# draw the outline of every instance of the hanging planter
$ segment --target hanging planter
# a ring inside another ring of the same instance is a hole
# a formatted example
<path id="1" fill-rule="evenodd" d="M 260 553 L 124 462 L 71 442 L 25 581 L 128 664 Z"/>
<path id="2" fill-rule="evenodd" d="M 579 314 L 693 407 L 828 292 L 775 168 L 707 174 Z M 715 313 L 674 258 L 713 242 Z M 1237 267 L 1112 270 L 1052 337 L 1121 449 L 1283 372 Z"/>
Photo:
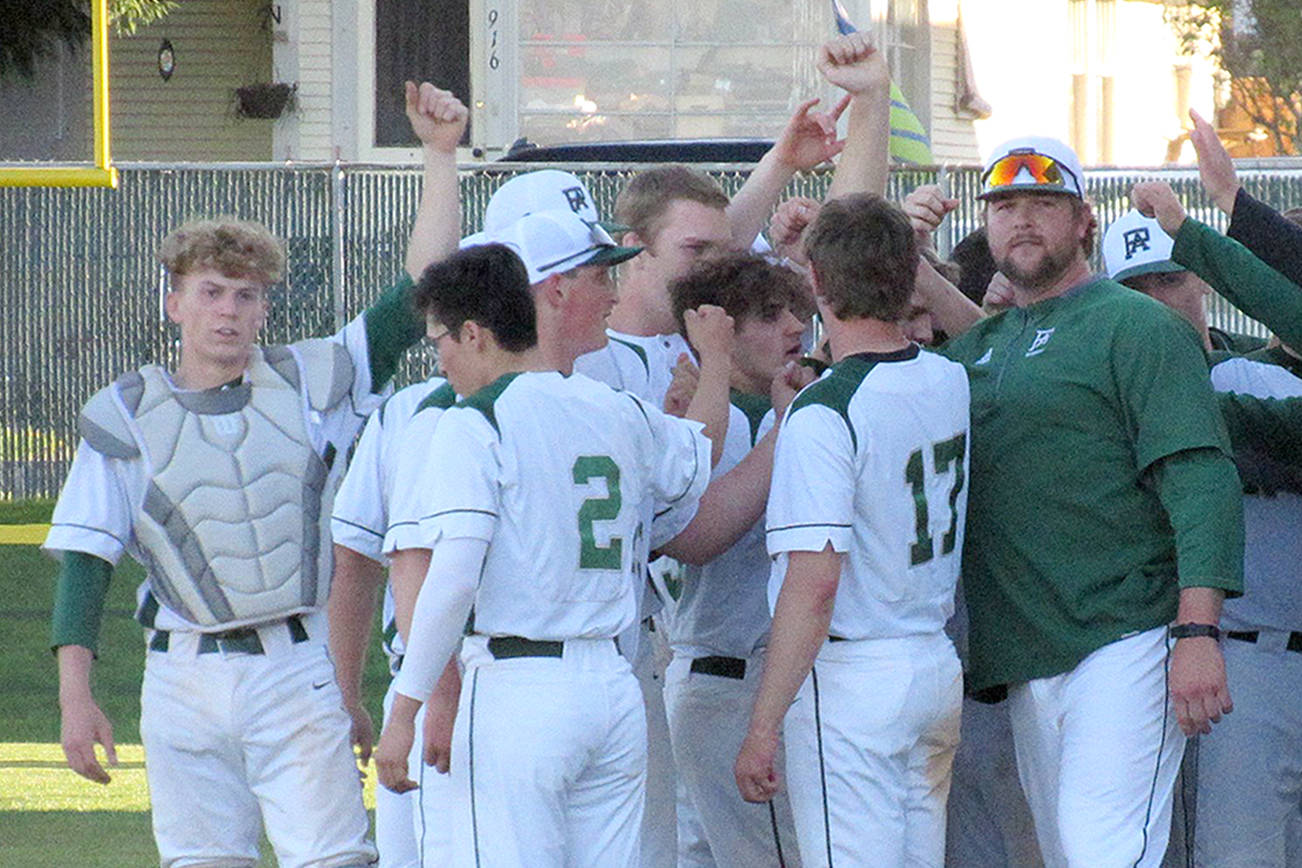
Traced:
<path id="1" fill-rule="evenodd" d="M 272 119 L 279 118 L 286 109 L 296 90 L 297 85 L 280 82 L 251 84 L 235 89 L 236 115 L 243 118 Z"/>

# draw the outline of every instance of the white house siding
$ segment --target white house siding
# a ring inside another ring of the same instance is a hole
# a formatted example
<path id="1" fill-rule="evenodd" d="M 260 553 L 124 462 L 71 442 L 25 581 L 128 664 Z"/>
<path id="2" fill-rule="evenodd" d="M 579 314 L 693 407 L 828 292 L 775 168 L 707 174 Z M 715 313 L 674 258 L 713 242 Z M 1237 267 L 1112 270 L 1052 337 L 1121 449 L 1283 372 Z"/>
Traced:
<path id="1" fill-rule="evenodd" d="M 981 159 L 971 116 L 959 112 L 957 106 L 958 83 L 961 70 L 959 52 L 957 0 L 934 0 L 930 5 L 932 118 L 929 126 L 933 157 L 939 163 L 970 164 L 979 163 Z"/>
<path id="2" fill-rule="evenodd" d="M 288 144 L 288 152 L 277 156 L 306 160 L 330 160 L 336 157 L 334 135 L 333 86 L 348 88 L 359 86 L 354 77 L 337 78 L 333 47 L 336 31 L 334 17 L 337 11 L 329 0 L 297 0 L 295 20 L 287 23 L 297 49 L 297 80 L 299 84 L 296 141 Z M 356 34 L 341 33 L 341 38 L 359 39 Z"/>
<path id="3" fill-rule="evenodd" d="M 233 90 L 245 84 L 272 80 L 271 30 L 265 28 L 255 0 L 185 0 L 172 14 L 130 36 L 110 38 L 110 94 L 113 158 L 120 161 L 235 161 L 271 159 L 272 121 L 236 118 Z M 172 42 L 176 60 L 175 72 L 167 82 L 158 73 L 158 50 L 164 37 Z"/>

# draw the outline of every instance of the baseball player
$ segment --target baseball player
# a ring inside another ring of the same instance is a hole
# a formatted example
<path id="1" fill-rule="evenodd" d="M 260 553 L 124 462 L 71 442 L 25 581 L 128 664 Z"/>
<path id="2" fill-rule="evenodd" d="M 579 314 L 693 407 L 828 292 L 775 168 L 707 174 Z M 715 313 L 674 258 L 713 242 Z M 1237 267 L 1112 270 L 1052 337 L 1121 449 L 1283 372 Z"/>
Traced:
<path id="1" fill-rule="evenodd" d="M 1196 811 L 1186 819 L 1193 824 L 1193 859 L 1200 865 L 1231 865 L 1247 860 L 1259 865 L 1286 866 L 1302 856 L 1302 802 L 1299 798 L 1294 739 L 1280 735 L 1297 729 L 1296 692 L 1302 685 L 1302 640 L 1292 628 L 1302 625 L 1302 604 L 1296 572 L 1302 550 L 1296 530 L 1302 511 L 1302 487 L 1295 464 L 1286 463 L 1235 436 L 1235 457 L 1243 483 L 1245 536 L 1244 597 L 1226 601 L 1221 623 L 1227 677 L 1234 686 L 1235 711 L 1219 727 L 1193 742 L 1185 776 L 1196 779 Z M 1132 211 L 1113 223 L 1105 235 L 1104 252 L 1110 276 L 1175 307 L 1207 335 L 1201 299 L 1230 275 L 1236 285 L 1252 284 L 1243 294 L 1264 296 L 1273 285 L 1276 303 L 1255 313 L 1282 326 L 1295 321 L 1302 308 L 1302 292 L 1234 241 L 1187 217 L 1169 184 L 1150 182 L 1135 185 L 1132 202 L 1161 220 Z M 1216 390 L 1268 398 L 1302 397 L 1302 365 L 1284 348 L 1276 347 L 1241 356 L 1217 353 L 1210 375 Z M 1199 266 L 1213 286 L 1175 260 L 1174 238 L 1179 240 L 1181 258 Z M 1285 429 L 1271 431 L 1270 436 L 1297 434 Z"/>
<path id="2" fill-rule="evenodd" d="M 398 391 L 373 413 L 364 430 L 335 501 L 331 527 L 335 543 L 335 582 L 330 598 L 331 648 L 345 704 L 353 720 L 353 736 L 363 763 L 368 762 L 373 738 L 369 715 L 361 703 L 361 674 L 373 622 L 376 593 L 383 585 L 382 648 L 388 659 L 391 677 L 400 670 L 405 647 L 403 638 L 410 619 L 409 612 L 400 631 L 393 589 L 384 581 L 382 543 L 388 524 L 388 507 L 396 486 L 397 452 L 410 433 L 420 412 L 420 425 L 434 425 L 439 414 L 455 402 L 456 396 L 443 378 L 434 377 Z M 450 831 L 446 823 L 426 820 L 447 814 L 447 786 L 435 775 L 422 775 L 420 792 L 400 795 L 381 787 L 376 793 L 376 842 L 382 866 L 420 866 L 424 854 L 450 854 Z M 394 696 L 391 683 L 383 701 L 386 717 Z M 411 759 L 413 767 L 423 771 L 422 754 L 417 749 Z M 417 724 L 424 723 L 424 710 Z"/>
<path id="3" fill-rule="evenodd" d="M 610 246 L 585 186 L 569 173 L 546 170 L 517 176 L 497 190 L 486 211 L 483 232 L 464 240 L 466 245 L 490 239 L 504 240 L 522 255 L 530 271 L 539 317 L 539 348 L 559 369 L 568 370 L 576 360 L 599 356 L 608 367 L 605 382 L 661 402 L 651 385 L 646 350 L 604 332 L 604 316 L 609 310 L 609 287 L 596 295 L 584 281 L 600 270 L 605 281 L 608 268 L 574 268 L 583 262 L 575 257 L 594 252 L 593 239 Z M 762 509 L 760 494 L 767 486 L 772 438 L 766 439 L 758 457 L 739 468 L 737 476 L 723 484 L 714 500 L 729 514 L 719 520 L 699 522 L 688 531 L 683 529 L 694 513 L 675 511 L 659 514 L 651 526 L 648 544 L 676 539 L 678 553 L 695 553 L 703 546 L 716 555 L 745 531 Z M 644 836 L 646 865 L 672 863 L 674 780 L 659 682 L 652 677 L 650 646 L 636 631 L 622 638 L 621 648 L 633 660 L 645 693 L 651 725 L 651 796 Z M 702 382 L 717 387 L 702 386 L 686 415 L 704 421 L 707 434 L 719 439 L 726 424 L 729 351 L 722 341 L 731 341 L 731 323 L 722 310 L 686 313 L 701 362 Z M 399 623 L 426 571 L 428 550 L 409 541 L 420 515 L 418 502 L 400 487 L 395 497 L 386 549 L 393 557 L 392 577 L 398 600 Z M 399 470 L 399 478 L 412 478 L 420 464 L 423 447 L 407 436 L 403 452 L 417 465 L 409 471 Z M 581 318 L 568 311 L 584 297 L 590 299 Z M 453 214 L 442 218 L 449 226 L 457 225 Z"/>
<path id="4" fill-rule="evenodd" d="M 738 797 L 731 775 L 732 760 L 739 748 L 762 669 L 769 619 L 764 580 L 770 564 L 758 521 L 734 546 L 702 566 L 686 567 L 682 592 L 667 632 L 673 656 L 665 675 L 665 701 L 676 769 L 699 818 L 708 847 L 708 861 L 680 846 L 679 865 L 799 865 L 789 804 L 783 795 L 768 806 L 749 805 Z M 717 474 L 731 470 L 776 423 L 769 395 L 771 382 L 802 354 L 801 339 L 811 312 L 805 280 L 794 272 L 751 254 L 733 254 L 701 263 L 669 287 L 675 314 L 684 324 L 687 313 L 704 305 L 720 305 L 733 320 L 730 417 Z"/>
<path id="5" fill-rule="evenodd" d="M 736 761 L 736 780 L 743 796 L 752 802 L 773 799 L 780 785 L 775 763 L 780 725 L 785 736 L 788 786 L 804 865 L 940 864 L 943 854 L 945 805 L 950 763 L 957 743 L 962 677 L 957 655 L 942 629 L 951 611 L 964 530 L 969 390 L 961 367 L 921 350 L 905 337 L 899 323 L 909 308 L 918 256 L 913 230 L 900 209 L 875 196 L 857 194 L 827 202 L 810 230 L 807 244 L 816 298 L 837 364 L 798 396 L 781 428 L 766 519 L 767 547 L 775 560 L 769 593 L 775 601 L 767 660 L 745 740 Z"/>
<path id="6" fill-rule="evenodd" d="M 375 857 L 349 743 L 349 725 L 326 646 L 331 549 L 328 515 L 345 452 L 404 351 L 420 335 L 408 308 L 410 283 L 402 282 L 333 338 L 262 348 L 254 344 L 265 317 L 267 288 L 280 278 L 285 260 L 279 242 L 258 224 L 224 219 L 187 223 L 165 238 L 158 254 L 172 281 L 165 310 L 181 329 L 181 360 L 173 372 L 153 364 L 127 374 L 89 399 L 79 419 L 82 436 L 44 547 L 62 558 L 54 616 L 64 747 L 71 768 L 94 781 L 109 782 L 92 748 L 100 741 L 113 762 L 111 725 L 93 700 L 89 680 L 98 620 L 113 563 L 126 551 L 147 568 L 136 614 L 148 637 L 141 720 L 155 836 L 163 866 L 212 861 L 253 866 L 264 827 L 281 865 L 368 865 Z"/>
<path id="7" fill-rule="evenodd" d="M 694 502 L 708 484 L 708 443 L 698 428 L 581 376 L 563 376 L 538 352 L 530 279 L 515 256 L 498 244 L 466 250 L 426 273 L 417 295 L 450 382 L 469 399 L 444 413 L 434 433 L 428 464 L 427 511 L 421 527 L 431 549 L 430 569 L 420 593 L 394 707 L 376 758 L 384 785 L 407 788 L 406 765 L 416 709 L 445 667 L 473 605 L 474 630 L 461 651 L 466 669 L 452 751 L 452 773 L 459 814 L 454 823 L 456 864 L 637 865 L 645 769 L 645 712 L 636 682 L 614 639 L 636 622 L 638 589 L 645 573 L 638 557 L 655 502 Z"/>
<path id="8" fill-rule="evenodd" d="M 397 451 L 418 408 L 429 408 L 431 417 L 453 403 L 454 395 L 441 377 L 396 392 L 368 421 L 335 501 L 332 528 L 335 545 L 335 573 L 329 604 L 331 653 L 362 764 L 370 759 L 374 727 L 362 701 L 361 681 L 366 649 L 371 635 L 377 591 L 384 586 L 383 645 L 392 674 L 400 669 L 410 605 L 404 610 L 401 631 L 392 588 L 384 582 L 382 546 L 394 484 Z M 465 126 L 466 112 L 454 95 L 428 84 L 407 84 L 407 115 L 422 143 L 426 168 L 423 199 L 414 236 L 420 241 L 408 247 L 408 270 L 417 277 L 428 262 L 452 252 L 459 222 L 455 151 Z M 450 835 L 445 823 L 425 821 L 444 812 L 446 783 L 431 775 L 427 785 L 417 795 L 398 795 L 382 788 L 376 794 L 376 842 L 384 868 L 421 865 L 422 847 L 431 865 L 449 852 Z M 383 702 L 386 712 L 392 702 L 391 689 Z"/>
<path id="9" fill-rule="evenodd" d="M 944 353 L 966 366 L 972 389 L 973 424 L 970 521 L 964 558 L 964 589 L 970 620 L 970 688 L 988 699 L 1007 691 L 1019 771 L 1044 859 L 1049 865 L 1160 865 L 1169 835 L 1173 786 L 1185 735 L 1208 730 L 1230 706 L 1217 634 L 1222 598 L 1240 593 L 1242 582 L 1242 507 L 1223 422 L 1204 372 L 1203 354 L 1192 329 L 1162 305 L 1090 274 L 1087 257 L 1094 227 L 1078 158 L 1060 141 L 1027 137 L 997 147 L 982 176 L 989 247 L 1019 306 L 976 324 L 945 345 Z M 954 336 L 963 324 L 941 323 Z"/>

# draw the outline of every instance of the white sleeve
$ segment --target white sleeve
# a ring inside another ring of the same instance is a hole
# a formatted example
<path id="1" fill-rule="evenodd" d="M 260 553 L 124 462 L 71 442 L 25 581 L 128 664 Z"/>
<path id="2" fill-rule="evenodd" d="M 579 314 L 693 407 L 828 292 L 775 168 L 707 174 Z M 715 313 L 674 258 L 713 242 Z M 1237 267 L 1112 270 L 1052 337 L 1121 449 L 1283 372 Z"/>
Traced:
<path id="1" fill-rule="evenodd" d="M 371 392 L 373 386 L 370 365 L 370 351 L 366 332 L 365 313 L 359 315 L 345 325 L 332 339 L 342 343 L 348 352 L 353 364 L 354 376 L 351 394 L 352 409 L 362 416 L 368 415 L 378 407 L 392 390 L 392 384 L 388 385 L 378 393 Z"/>
<path id="2" fill-rule="evenodd" d="M 414 607 L 410 635 L 406 645 L 402 668 L 394 682 L 396 692 L 422 702 L 427 700 L 458 644 L 473 604 L 479 576 L 488 548 L 487 541 L 465 538 L 443 538 L 432 549 L 430 564 Z"/>
<path id="3" fill-rule="evenodd" d="M 671 508 L 686 502 L 699 501 L 710 481 L 711 459 L 711 443 L 704 433 L 704 426 L 698 422 L 671 416 L 660 410 L 644 405 L 655 443 L 655 461 L 651 477 L 657 503 Z"/>
<path id="4" fill-rule="evenodd" d="M 666 506 L 657 505 L 657 510 L 653 517 L 649 537 L 650 550 L 655 551 L 682 533 L 695 517 L 699 509 L 699 498 L 677 502 L 677 504 Z"/>
<path id="5" fill-rule="evenodd" d="M 388 523 L 383 487 L 383 453 L 384 431 L 381 413 L 374 413 L 369 420 L 358 443 L 346 474 L 335 498 L 332 519 L 333 541 L 379 563 L 383 561 L 382 544 Z"/>
<path id="6" fill-rule="evenodd" d="M 642 404 L 654 438 L 653 454 L 655 459 L 651 477 L 654 496 L 654 510 L 649 539 L 651 549 L 655 550 L 681 533 L 694 518 L 699 508 L 699 502 L 710 482 L 711 446 L 701 423 L 671 416 Z"/>
<path id="7" fill-rule="evenodd" d="M 791 412 L 784 422 L 776 445 L 771 485 L 766 514 L 766 542 L 770 555 L 793 551 L 822 551 L 830 541 L 835 552 L 849 551 L 854 518 L 856 473 L 854 449 L 847 424 L 836 412 L 818 405 L 810 405 Z"/>
<path id="8" fill-rule="evenodd" d="M 391 461 L 395 480 L 402 480 L 402 484 L 393 484 L 383 547 L 385 554 L 413 548 L 428 548 L 428 543 L 422 541 L 419 535 L 419 521 L 426 513 L 429 494 L 442 483 L 443 471 L 430 457 L 432 437 L 444 410 L 430 407 L 422 410 L 412 417 L 395 444 Z"/>
<path id="9" fill-rule="evenodd" d="M 122 477 L 133 469 L 125 459 L 110 459 L 81 440 L 54 509 L 51 528 L 41 549 L 57 559 L 63 551 L 85 552 L 116 564 L 131 539 L 134 508 L 127 491 L 127 481 Z"/>
<path id="10" fill-rule="evenodd" d="M 405 457 L 412 460 L 400 463 L 398 476 L 411 498 L 392 511 L 390 533 L 386 540 L 386 551 L 410 548 L 430 548 L 441 538 L 467 537 L 489 541 L 495 532 L 500 509 L 498 442 L 497 433 L 475 409 L 454 408 L 442 413 L 424 450 L 414 450 L 408 442 L 404 447 Z"/>

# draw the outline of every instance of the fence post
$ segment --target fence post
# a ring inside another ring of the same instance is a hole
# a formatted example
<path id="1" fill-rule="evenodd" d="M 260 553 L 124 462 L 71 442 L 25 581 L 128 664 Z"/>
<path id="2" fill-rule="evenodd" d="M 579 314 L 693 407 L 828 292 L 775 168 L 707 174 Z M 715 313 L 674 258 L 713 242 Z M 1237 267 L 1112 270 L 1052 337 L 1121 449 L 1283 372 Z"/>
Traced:
<path id="1" fill-rule="evenodd" d="M 347 194 L 345 173 L 342 163 L 336 161 L 331 171 L 331 276 L 335 331 L 342 329 L 346 323 L 345 284 L 346 265 L 345 250 L 345 213 L 347 205 Z"/>

